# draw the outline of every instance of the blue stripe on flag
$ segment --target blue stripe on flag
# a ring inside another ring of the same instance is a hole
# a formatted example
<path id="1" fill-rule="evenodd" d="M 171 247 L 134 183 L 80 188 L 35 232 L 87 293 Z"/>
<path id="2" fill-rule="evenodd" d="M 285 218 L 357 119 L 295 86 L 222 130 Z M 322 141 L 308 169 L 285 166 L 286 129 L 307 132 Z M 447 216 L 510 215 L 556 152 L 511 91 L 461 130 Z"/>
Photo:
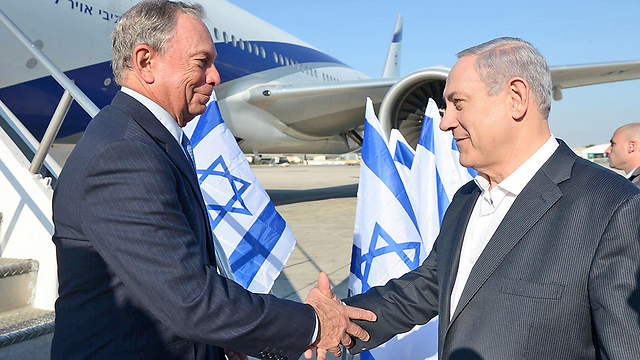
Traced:
<path id="1" fill-rule="evenodd" d="M 261 267 L 268 257 L 276 244 L 281 237 L 286 227 L 286 222 L 275 209 L 274 204 L 270 201 L 240 242 L 235 249 L 229 258 L 229 264 L 236 277 L 236 281 L 244 287 L 248 288 Z M 273 257 L 268 260 L 273 263 L 274 267 L 282 269 L 283 264 L 274 262 L 277 258 Z"/>
<path id="2" fill-rule="evenodd" d="M 217 101 L 213 100 L 208 106 L 206 111 L 201 115 L 199 120 L 193 133 L 190 140 L 193 148 L 195 148 L 200 141 L 213 129 L 220 124 L 224 123 L 219 108 Z"/>
<path id="3" fill-rule="evenodd" d="M 450 203 L 438 170 L 436 166 L 436 175 L 437 197 L 438 205 L 439 223 L 441 227 L 441 225 L 446 211 Z"/>
<path id="4" fill-rule="evenodd" d="M 433 122 L 433 117 L 425 116 L 418 144 L 423 146 L 433 154 L 435 154 L 434 143 Z"/>
<path id="5" fill-rule="evenodd" d="M 434 119 L 429 116 L 425 116 L 418 145 L 425 147 L 430 152 L 436 156 L 435 151 L 435 137 L 433 123 Z M 447 195 L 442 181 L 437 166 L 436 167 L 436 177 L 437 195 L 438 205 L 439 223 L 441 224 L 445 213 L 450 202 Z M 455 141 L 452 141 L 452 149 L 457 151 Z"/>
<path id="6" fill-rule="evenodd" d="M 389 189 L 398 200 L 409 216 L 419 233 L 419 230 L 415 214 L 404 186 L 387 146 L 380 134 L 372 126 L 368 121 L 365 121 L 365 127 L 363 145 L 361 152 L 362 157 L 365 164 Z"/>
<path id="7" fill-rule="evenodd" d="M 407 167 L 411 169 L 412 165 L 415 155 L 408 147 L 404 142 L 398 141 L 396 144 L 396 150 L 394 156 L 394 160 Z"/>

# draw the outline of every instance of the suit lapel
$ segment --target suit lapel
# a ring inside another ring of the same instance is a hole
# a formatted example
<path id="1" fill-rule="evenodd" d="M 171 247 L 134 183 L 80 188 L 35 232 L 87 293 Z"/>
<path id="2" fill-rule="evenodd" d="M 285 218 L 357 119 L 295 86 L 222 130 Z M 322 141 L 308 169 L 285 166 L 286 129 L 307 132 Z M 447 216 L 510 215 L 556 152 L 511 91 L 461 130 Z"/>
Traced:
<path id="1" fill-rule="evenodd" d="M 447 221 L 443 223 L 442 230 L 444 231 L 438 236 L 447 241 L 441 241 L 441 245 L 442 249 L 438 249 L 438 263 L 444 274 L 441 279 L 441 291 L 440 322 L 444 324 L 448 324 L 450 316 L 450 297 L 454 284 L 459 264 L 461 250 L 466 228 L 475 204 L 481 192 L 473 180 L 463 187 L 460 192 L 461 200 L 453 202 L 447 212 L 447 219 L 452 218 L 451 222 Z"/>
<path id="2" fill-rule="evenodd" d="M 552 156 L 533 177 L 516 199 L 478 259 L 472 270 L 466 283 L 457 307 L 447 331 L 477 292 L 503 261 L 507 255 L 525 235 L 563 195 L 557 184 L 568 179 L 576 156 L 562 141 L 558 140 L 560 146 Z M 451 293 L 449 289 L 448 296 L 449 299 Z M 455 279 L 456 270 L 453 277 Z"/>
<path id="3" fill-rule="evenodd" d="M 198 180 L 191 164 L 184 153 L 181 146 L 169 132 L 151 112 L 146 107 L 136 100 L 123 92 L 118 92 L 113 100 L 112 105 L 121 109 L 133 118 L 164 150 L 168 157 L 186 178 L 191 186 L 192 192 L 197 198 L 202 213 L 205 220 L 206 228 L 205 232 L 207 237 L 207 250 L 211 263 L 215 263 L 215 258 L 209 244 L 213 244 L 209 223 L 209 215 L 204 202 Z"/>

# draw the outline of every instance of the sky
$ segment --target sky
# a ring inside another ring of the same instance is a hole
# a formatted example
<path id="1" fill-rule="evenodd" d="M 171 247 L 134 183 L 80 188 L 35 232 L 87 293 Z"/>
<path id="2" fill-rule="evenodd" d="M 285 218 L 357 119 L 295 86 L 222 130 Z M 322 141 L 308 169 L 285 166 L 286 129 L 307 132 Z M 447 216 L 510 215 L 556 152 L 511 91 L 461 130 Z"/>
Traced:
<path id="1" fill-rule="evenodd" d="M 454 66 L 457 52 L 496 37 L 507 36 L 519 37 L 532 43 L 546 58 L 550 66 L 571 65 L 640 60 L 640 0 L 593 1 L 589 0 L 488 1 L 456 0 L 439 1 L 423 0 L 312 0 L 287 1 L 229 0 L 234 4 L 321 50 L 373 78 L 380 78 L 397 15 L 402 14 L 404 27 L 401 60 L 401 76 L 423 68 L 437 65 Z M 640 122 L 640 79 L 622 82 L 567 89 L 563 90 L 564 100 L 553 102 L 549 120 L 552 133 L 573 147 L 607 143 L 617 127 L 630 122 Z"/>

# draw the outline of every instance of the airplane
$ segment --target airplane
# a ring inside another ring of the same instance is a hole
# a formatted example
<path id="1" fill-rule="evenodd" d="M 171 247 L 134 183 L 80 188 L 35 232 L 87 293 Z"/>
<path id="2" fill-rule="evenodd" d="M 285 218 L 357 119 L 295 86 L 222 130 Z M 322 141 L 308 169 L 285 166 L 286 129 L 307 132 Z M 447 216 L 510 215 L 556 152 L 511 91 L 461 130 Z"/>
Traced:
<path id="1" fill-rule="evenodd" d="M 421 69 L 403 77 L 399 76 L 402 35 L 402 18 L 398 16 L 381 79 L 373 79 L 318 49 L 224 0 L 200 0 L 208 15 L 205 21 L 211 32 L 218 54 L 215 64 L 223 81 L 215 90 L 222 116 L 245 153 L 342 153 L 360 149 L 365 97 L 371 97 L 381 120 L 400 130 L 413 147 L 417 142 L 428 97 L 433 98 L 440 108 L 445 108 L 442 95 L 449 68 L 439 66 Z M 0 8 L 100 109 L 109 103 L 119 89 L 113 78 L 110 65 L 111 54 L 110 34 L 119 16 L 139 0 L 0 0 Z M 0 98 L 37 139 L 41 138 L 64 91 L 47 72 L 5 29 L 0 28 Z M 563 89 L 574 87 L 640 78 L 640 61 L 552 67 L 554 100 L 561 100 Z M 61 143 L 74 143 L 80 137 L 91 117 L 75 102 L 71 107 L 56 140 Z"/>

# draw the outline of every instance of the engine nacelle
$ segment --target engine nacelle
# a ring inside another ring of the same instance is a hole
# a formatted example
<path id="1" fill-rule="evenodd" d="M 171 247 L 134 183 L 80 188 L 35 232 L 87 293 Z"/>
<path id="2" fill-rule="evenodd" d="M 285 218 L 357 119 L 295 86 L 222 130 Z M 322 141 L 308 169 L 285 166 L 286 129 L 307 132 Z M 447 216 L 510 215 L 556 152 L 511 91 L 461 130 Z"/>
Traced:
<path id="1" fill-rule="evenodd" d="M 382 126 L 387 136 L 392 128 L 399 129 L 409 144 L 415 148 L 418 142 L 426 108 L 429 98 L 433 98 L 439 109 L 444 109 L 445 105 L 443 93 L 447 77 L 451 69 L 444 67 L 433 67 L 419 70 L 408 75 L 400 80 L 389 89 L 382 101 L 379 112 L 379 117 Z"/>

